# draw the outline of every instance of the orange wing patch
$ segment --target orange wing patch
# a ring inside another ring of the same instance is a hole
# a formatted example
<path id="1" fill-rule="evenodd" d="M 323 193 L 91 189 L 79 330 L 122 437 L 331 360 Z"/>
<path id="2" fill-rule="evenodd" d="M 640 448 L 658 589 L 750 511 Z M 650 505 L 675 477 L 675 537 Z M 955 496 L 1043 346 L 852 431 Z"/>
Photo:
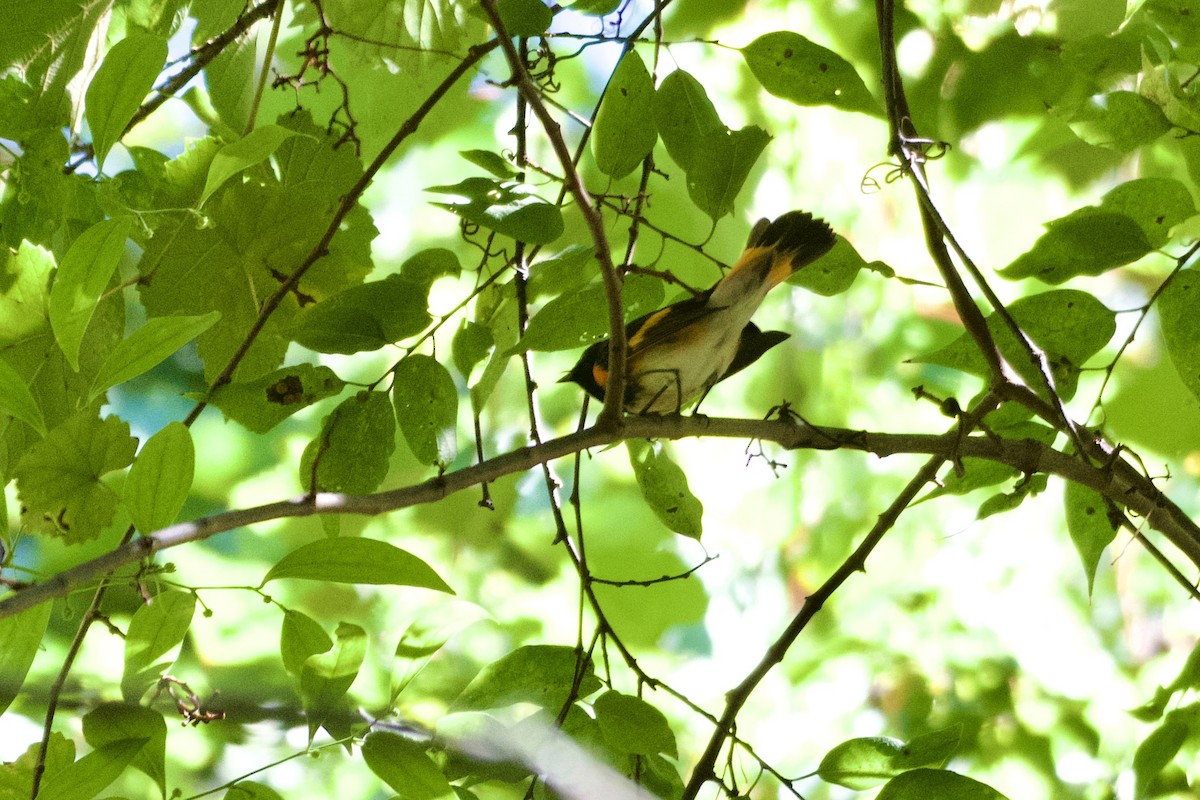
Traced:
<path id="1" fill-rule="evenodd" d="M 645 340 L 647 333 L 671 311 L 671 307 L 669 306 L 650 315 L 633 335 L 627 340 L 627 347 L 631 350 L 638 348 Z"/>

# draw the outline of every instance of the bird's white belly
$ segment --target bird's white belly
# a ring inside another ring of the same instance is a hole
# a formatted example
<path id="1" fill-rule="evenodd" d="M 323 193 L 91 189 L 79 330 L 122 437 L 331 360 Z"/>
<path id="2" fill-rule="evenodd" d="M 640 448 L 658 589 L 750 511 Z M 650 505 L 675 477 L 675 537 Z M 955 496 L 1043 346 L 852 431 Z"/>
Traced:
<path id="1" fill-rule="evenodd" d="M 677 413 L 708 389 L 725 373 L 736 354 L 742 327 L 732 328 L 721 314 L 716 314 L 698 326 L 702 332 L 686 341 L 666 341 L 657 343 L 639 355 L 626 395 L 625 408 L 632 413 Z"/>

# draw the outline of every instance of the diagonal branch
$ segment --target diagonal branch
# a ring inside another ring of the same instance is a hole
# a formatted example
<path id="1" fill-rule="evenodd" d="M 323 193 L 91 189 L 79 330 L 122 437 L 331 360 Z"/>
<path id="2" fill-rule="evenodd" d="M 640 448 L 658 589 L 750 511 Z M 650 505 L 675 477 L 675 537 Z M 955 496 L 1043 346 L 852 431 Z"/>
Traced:
<path id="1" fill-rule="evenodd" d="M 610 247 L 601 217 L 575 165 L 558 123 L 550 113 L 524 62 L 514 46 L 500 17 L 494 0 L 480 0 L 496 32 L 500 45 L 508 60 L 513 82 L 539 121 L 563 170 L 567 188 L 575 201 L 590 233 L 606 290 L 610 333 L 609 360 L 609 380 L 606 387 L 604 408 L 600 414 L 599 423 L 606 426 L 619 426 L 624 398 L 626 353 L 623 306 L 621 295 L 621 278 L 612 260 Z"/>
<path id="2" fill-rule="evenodd" d="M 716 777 L 715 770 L 716 761 L 735 728 L 737 718 L 752 693 L 775 665 L 779 664 L 801 633 L 829 599 L 855 572 L 864 571 L 867 558 L 888 531 L 893 528 L 904 510 L 913 502 L 921 489 L 934 478 L 947 456 L 939 454 L 931 457 L 913 477 L 898 496 L 878 518 L 871 530 L 855 550 L 814 593 L 806 597 L 798 613 L 741 683 L 727 694 L 726 706 L 704 751 L 693 769 L 690 780 L 681 796 L 682 800 L 695 800 L 702 786 Z"/>
<path id="3" fill-rule="evenodd" d="M 198 74 L 229 45 L 246 32 L 257 22 L 274 14 L 282 4 L 282 0 L 266 0 L 238 18 L 230 28 L 194 49 L 190 55 L 192 60 L 190 64 L 154 90 L 156 95 L 140 107 L 125 128 L 124 135 L 146 119 L 166 101 L 171 98 Z"/>
<path id="4" fill-rule="evenodd" d="M 325 255 L 333 238 L 340 228 L 345 218 L 353 209 L 363 193 L 386 162 L 405 140 L 416 132 L 426 117 L 455 84 L 487 54 L 500 43 L 496 38 L 472 47 L 465 58 L 457 65 L 403 124 L 366 169 L 361 177 L 342 198 L 323 235 L 304 260 L 262 305 L 254 322 L 231 359 L 209 388 L 209 393 L 230 382 L 235 371 L 280 303 L 297 287 L 301 279 L 316 262 Z M 191 425 L 208 404 L 203 401 L 195 406 L 185 419 L 184 424 Z"/>

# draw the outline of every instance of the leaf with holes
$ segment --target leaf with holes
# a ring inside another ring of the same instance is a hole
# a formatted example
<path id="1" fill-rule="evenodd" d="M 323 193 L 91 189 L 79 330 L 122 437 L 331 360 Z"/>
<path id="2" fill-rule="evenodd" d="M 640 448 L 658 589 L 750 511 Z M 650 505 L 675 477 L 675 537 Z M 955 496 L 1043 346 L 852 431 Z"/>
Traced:
<path id="1" fill-rule="evenodd" d="M 771 138 L 763 129 L 754 126 L 735 131 L 720 129 L 711 131 L 697 138 L 692 169 L 686 173 L 689 195 L 698 208 L 715 221 L 733 211 L 734 203 L 752 169 Z"/>
<path id="2" fill-rule="evenodd" d="M 303 451 L 299 467 L 299 481 L 308 490 L 362 494 L 374 491 L 386 478 L 395 444 L 395 418 L 389 398 L 382 392 L 364 390 L 343 401 L 325 418 L 320 432 Z"/>
<path id="3" fill-rule="evenodd" d="M 222 411 L 226 418 L 237 422 L 255 433 L 264 433 L 297 412 L 323 399 L 339 394 L 347 384 L 328 367 L 300 364 L 277 370 L 252 381 L 228 384 L 219 387 L 207 401 Z M 201 400 L 203 395 L 193 395 L 194 399 Z"/>
<path id="4" fill-rule="evenodd" d="M 703 504 L 689 489 L 686 473 L 668 456 L 660 441 L 654 443 L 643 440 L 628 440 L 627 445 L 631 465 L 644 498 L 659 520 L 672 531 L 698 540 L 702 531 Z"/>
<path id="5" fill-rule="evenodd" d="M 754 75 L 769 93 L 802 106 L 824 105 L 881 117 L 881 108 L 851 64 L 834 52 L 811 41 L 800 34 L 788 31 L 777 31 L 761 36 L 742 49 L 743 56 Z"/>
<path id="6" fill-rule="evenodd" d="M 1114 540 L 1117 531 L 1108 515 L 1108 508 L 1101 495 L 1095 490 L 1072 481 L 1067 481 L 1064 494 L 1064 504 L 1069 535 L 1082 561 L 1087 579 L 1089 598 L 1092 594 L 1095 574 L 1104 549 Z"/>
<path id="7" fill-rule="evenodd" d="M 727 130 L 701 83 L 689 73 L 682 70 L 676 70 L 665 77 L 656 91 L 654 102 L 655 121 L 660 135 L 672 159 L 686 171 L 690 170 L 701 152 L 700 143 L 704 137 L 715 131 Z"/>
<path id="8" fill-rule="evenodd" d="M 396 416 L 405 439 L 413 453 L 421 463 L 445 467 L 457 453 L 457 424 L 458 394 L 453 379 L 445 367 L 429 356 L 415 354 L 401 361 L 395 369 L 392 395 Z"/>
<path id="9" fill-rule="evenodd" d="M 113 416 L 101 421 L 93 412 L 85 409 L 50 431 L 44 439 L 28 449 L 12 470 L 24 510 L 23 519 L 32 530 L 56 536 L 72 544 L 93 539 L 112 521 L 118 503 L 117 494 L 100 479 L 108 473 L 126 467 L 132 462 L 137 443 L 129 434 L 129 425 Z"/>
<path id="10" fill-rule="evenodd" d="M 654 111 L 654 83 L 637 49 L 629 49 L 622 58 L 612 76 L 600 105 L 592 131 L 591 144 L 596 163 L 601 172 L 613 178 L 621 178 L 633 171 L 651 152 L 657 140 Z"/>

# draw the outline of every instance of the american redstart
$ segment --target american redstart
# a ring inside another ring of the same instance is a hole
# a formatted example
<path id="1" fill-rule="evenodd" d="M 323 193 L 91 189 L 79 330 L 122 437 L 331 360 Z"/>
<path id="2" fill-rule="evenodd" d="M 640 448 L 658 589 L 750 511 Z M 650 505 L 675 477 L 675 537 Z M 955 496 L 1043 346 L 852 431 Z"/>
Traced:
<path id="1" fill-rule="evenodd" d="M 746 247 L 731 271 L 707 291 L 634 320 L 626 326 L 628 357 L 624 409 L 630 413 L 677 413 L 695 398 L 704 396 L 712 386 L 755 362 L 767 351 L 790 336 L 783 331 L 763 331 L 749 320 L 771 289 L 832 249 L 836 237 L 827 223 L 803 211 L 791 211 L 770 222 L 764 218 L 753 228 Z M 596 399 L 603 400 L 609 375 L 609 342 L 605 340 L 589 346 L 574 367 L 560 382 L 575 382 Z"/>

